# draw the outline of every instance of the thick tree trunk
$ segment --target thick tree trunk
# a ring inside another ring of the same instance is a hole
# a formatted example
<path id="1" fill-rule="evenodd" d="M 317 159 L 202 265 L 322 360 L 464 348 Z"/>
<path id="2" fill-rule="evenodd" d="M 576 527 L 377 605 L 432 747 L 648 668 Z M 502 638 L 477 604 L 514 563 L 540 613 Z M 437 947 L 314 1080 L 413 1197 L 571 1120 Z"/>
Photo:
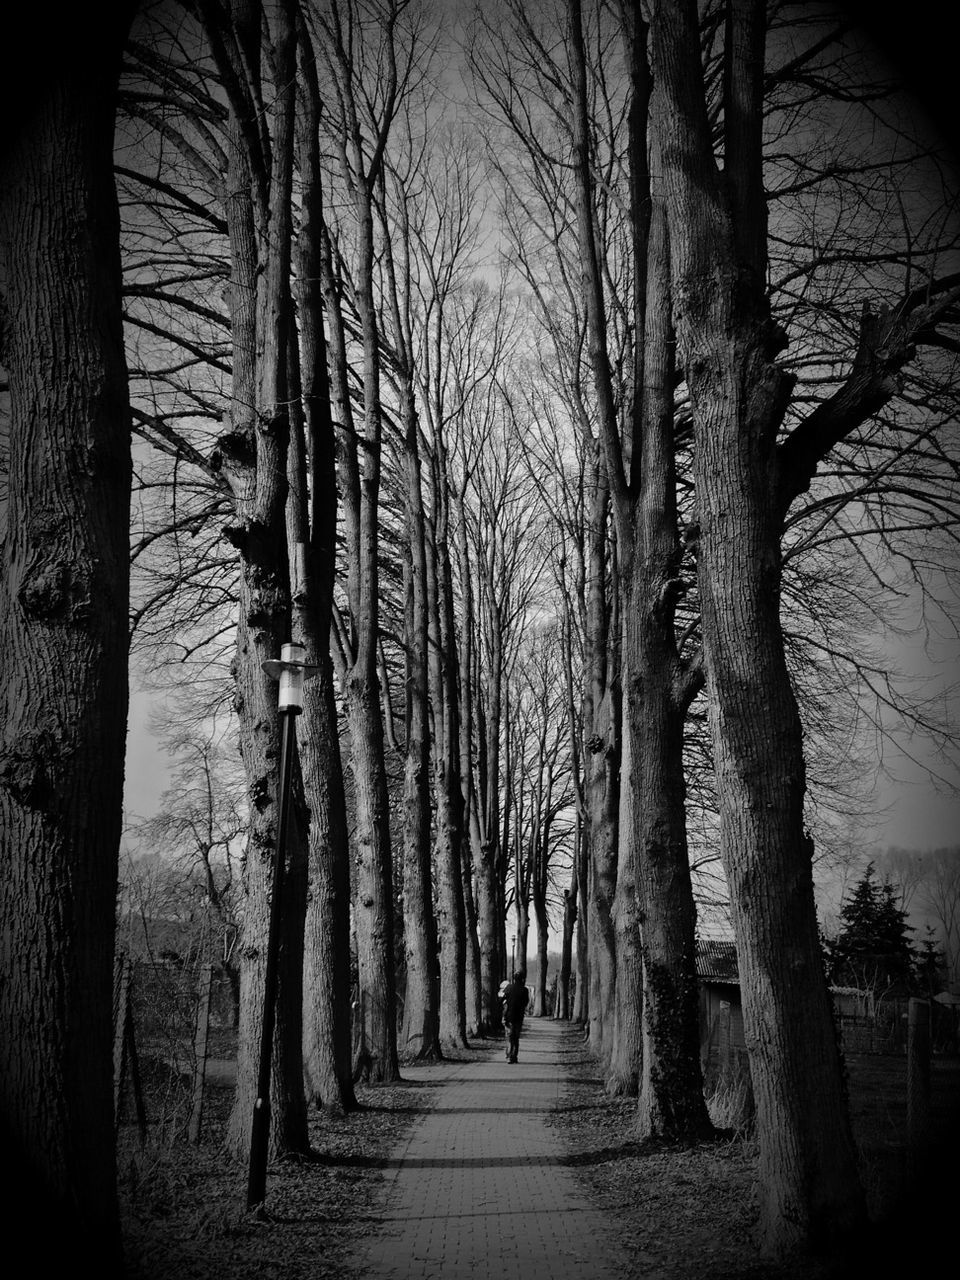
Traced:
<path id="1" fill-rule="evenodd" d="M 515 905 L 517 920 L 516 951 L 514 970 L 526 973 L 527 965 L 529 922 L 529 906 L 528 901 L 519 891 Z"/>
<path id="2" fill-rule="evenodd" d="M 429 759 L 426 747 L 426 720 L 420 730 L 425 737 L 414 739 L 413 714 L 409 722 L 404 785 L 404 860 L 403 889 L 406 984 L 399 1052 L 402 1061 L 435 1060 L 442 1056 L 439 1041 L 439 988 L 437 968 L 437 939 L 432 897 L 433 880 L 430 857 Z"/>
<path id="3" fill-rule="evenodd" d="M 483 838 L 475 794 L 466 818 L 469 825 L 475 891 L 477 944 L 479 951 L 480 1015 L 479 1033 L 486 1036 L 500 1027 L 500 1021 L 496 993 L 501 977 L 499 944 L 499 918 L 495 860 L 495 844 Z"/>
<path id="4" fill-rule="evenodd" d="M 535 892 L 533 901 L 536 938 L 537 978 L 534 996 L 533 1013 L 538 1016 L 545 1016 L 547 1005 L 548 953 L 549 927 L 545 896 Z"/>
<path id="5" fill-rule="evenodd" d="M 332 666 L 328 651 L 314 654 L 323 670 L 305 686 L 299 746 L 305 793 L 309 802 L 310 820 L 303 972 L 303 1045 L 304 1075 L 308 1098 L 316 1105 L 346 1111 L 357 1106 L 353 1085 L 352 1038 L 350 999 L 350 888 L 347 825 Z"/>
<path id="6" fill-rule="evenodd" d="M 492 597 L 492 583 L 487 579 L 486 586 L 487 612 L 485 616 L 486 661 L 480 665 L 480 682 L 485 694 L 482 711 L 477 713 L 477 737 L 480 747 L 477 773 L 478 791 L 475 800 L 476 813 L 468 815 L 474 848 L 479 943 L 481 959 L 481 1020 L 484 1033 L 498 1034 L 502 1026 L 502 1014 L 496 991 L 505 974 L 502 951 L 504 928 L 504 887 L 499 820 L 499 741 L 502 673 L 502 637 Z"/>
<path id="7" fill-rule="evenodd" d="M 365 679 L 354 669 L 347 678 L 346 691 L 356 806 L 357 883 L 355 909 L 359 980 L 359 1006 L 364 1047 L 371 1057 L 370 1078 L 380 1083 L 399 1079 L 397 1044 L 393 912 L 393 878 L 388 816 L 389 804 L 384 763 L 383 732 L 377 675 Z"/>
<path id="8" fill-rule="evenodd" d="M 407 685 L 407 731 L 404 785 L 403 872 L 404 943 L 406 966 L 406 984 L 400 1050 L 402 1060 L 434 1060 L 441 1057 L 437 955 L 437 927 L 434 912 L 431 850 L 427 552 L 418 436 L 419 426 L 411 393 L 404 407 L 405 430 L 406 518 L 409 563 L 405 623 Z"/>
<path id="9" fill-rule="evenodd" d="M 238 516 L 246 508 L 249 530 L 241 525 L 231 534 L 241 551 L 241 575 L 233 693 L 251 813 L 245 855 L 240 945 L 240 991 L 236 1092 L 229 1125 L 229 1145 L 240 1159 L 248 1153 L 257 1091 L 259 1048 L 263 1022 L 262 998 L 269 912 L 268 903 L 271 856 L 276 834 L 277 776 L 280 753 L 280 725 L 277 707 L 277 684 L 262 673 L 260 661 L 278 658 L 290 630 L 282 494 L 273 504 L 273 535 L 253 514 L 253 502 L 237 502 Z M 256 403 L 256 246 L 249 186 L 241 177 L 247 170 L 237 153 L 228 216 L 232 253 L 233 414 L 229 436 L 220 440 L 222 464 L 235 494 L 255 494 L 256 446 L 251 407 Z M 276 1087 L 278 1063 L 274 1062 L 271 1083 Z"/>
<path id="10" fill-rule="evenodd" d="M 605 1041 L 608 1047 L 605 1089 L 612 1096 L 636 1096 L 639 1088 L 642 1030 L 642 979 L 641 946 L 636 895 L 636 859 L 634 822 L 635 786 L 621 787 L 619 829 L 622 840 L 617 862 L 617 878 L 611 917 L 616 959 L 616 980 L 613 1004 L 613 1017 Z M 632 756 L 632 733 L 628 730 L 623 736 L 621 758 L 624 777 L 634 782 L 636 777 Z M 629 680 L 629 644 L 624 655 L 624 665 Z"/>
<path id="11" fill-rule="evenodd" d="M 251 796 L 251 820 L 245 856 L 244 898 L 242 911 L 240 1005 L 237 1087 L 229 1129 L 231 1146 L 241 1157 L 248 1153 L 258 1085 L 259 1046 L 263 1032 L 266 964 L 277 825 L 280 743 L 277 682 L 260 671 L 261 661 L 278 656 L 289 632 L 285 555 L 270 568 L 265 557 L 248 555 L 244 559 L 236 665 L 235 705 L 240 723 L 241 751 Z M 309 1151 L 302 1069 L 302 971 L 306 836 L 301 822 L 290 820 L 286 864 L 283 872 L 281 946 L 271 1069 L 269 1147 L 272 1159 L 291 1152 L 305 1154 Z M 251 615 L 259 617 L 256 629 L 245 622 Z M 277 554 L 272 544 L 269 560 Z"/>
<path id="12" fill-rule="evenodd" d="M 610 766 L 613 755 L 608 736 L 597 733 L 592 744 L 588 742 L 586 796 L 589 819 L 589 841 L 591 868 L 587 931 L 590 987 L 589 1002 L 589 1041 L 592 1052 L 606 1064 L 611 1050 L 616 982 L 616 944 L 612 917 L 617 875 L 617 810 L 619 803 L 619 783 Z M 619 749 L 615 755 L 619 764 Z"/>
<path id="13" fill-rule="evenodd" d="M 776 496 L 775 440 L 789 395 L 789 381 L 774 361 L 776 339 L 764 293 L 766 252 L 761 142 L 764 4 L 746 0 L 731 7 L 727 30 L 725 127 L 732 168 L 721 183 L 714 160 L 700 61 L 696 4 L 670 2 L 653 6 L 654 68 L 667 98 L 661 119 L 664 190 L 668 204 L 679 346 L 689 388 L 695 433 L 695 484 L 699 527 L 698 566 L 712 738 L 720 798 L 721 852 L 731 895 L 758 1125 L 761 1234 L 766 1251 L 783 1257 L 830 1244 L 862 1225 L 864 1209 L 845 1100 L 841 1063 L 822 967 L 812 886 L 811 845 L 802 826 L 805 784 L 801 725 L 785 662 L 779 617 L 782 515 Z"/>
<path id="14" fill-rule="evenodd" d="M 445 450 L 441 437 L 435 440 L 432 462 L 432 518 L 426 545 L 429 648 L 429 677 L 434 749 L 433 772 L 435 841 L 436 909 L 440 982 L 440 1039 L 443 1050 L 467 1047 L 465 989 L 466 963 L 465 915 L 463 892 L 464 805 L 460 777 L 460 752 L 458 671 L 459 661 L 453 619 L 452 579 L 447 536 L 449 528 L 449 495 Z"/>
<path id="15" fill-rule="evenodd" d="M 458 672 L 455 684 L 460 700 L 459 731 L 459 774 L 462 797 L 462 866 L 466 945 L 465 1006 L 468 1037 L 482 1036 L 489 1021 L 489 1007 L 493 997 L 480 934 L 481 905 L 488 887 L 481 883 L 483 851 L 473 774 L 472 749 L 474 738 L 474 714 L 473 653 L 475 635 L 471 573 L 462 503 L 451 498 L 455 508 L 457 542 L 461 576 L 460 641 L 458 647 Z"/>
<path id="16" fill-rule="evenodd" d="M 640 490 L 635 510 L 634 554 L 625 613 L 628 719 L 632 758 L 632 839 L 642 937 L 644 1005 L 642 1067 L 638 1116 L 640 1135 L 692 1141 L 713 1134 L 705 1103 L 699 1042 L 698 990 L 695 963 L 695 910 L 686 833 L 686 792 L 683 756 L 684 723 L 689 703 L 700 686 L 700 668 L 680 658 L 676 644 L 675 607 L 681 590 L 674 451 L 674 374 L 666 215 L 662 202 L 655 199 L 647 217 L 643 421 L 640 449 Z"/>
<path id="17" fill-rule="evenodd" d="M 278 80 L 269 159 L 250 134 L 250 115 L 258 88 L 259 66 L 249 65 L 247 82 L 233 87 L 227 216 L 233 273 L 230 292 L 233 363 L 231 429 L 218 440 L 220 464 L 233 492 L 237 524 L 225 533 L 242 557 L 234 674 L 241 749 L 252 811 L 245 858 L 241 946 L 241 989 L 236 1091 L 228 1142 L 240 1156 L 248 1152 L 259 1085 L 259 1059 L 266 1012 L 265 980 L 278 817 L 281 725 L 277 683 L 262 671 L 263 661 L 278 658 L 290 635 L 290 588 L 286 530 L 287 454 L 290 433 L 289 378 L 293 310 L 290 288 L 292 232 L 290 200 L 293 170 L 295 34 L 289 10 L 280 4 L 274 10 L 270 58 Z M 276 1015 L 270 1078 L 269 1154 L 309 1153 L 302 1061 L 302 968 L 306 879 L 306 834 L 302 820 L 291 822 L 283 889 Z M 229 12 L 204 8 L 210 46 L 217 49 L 224 23 L 260 57 L 265 57 L 260 13 L 237 2 Z"/>
<path id="18" fill-rule="evenodd" d="M 572 1016 L 572 1002 L 570 996 L 573 950 L 578 912 L 577 907 L 577 874 L 575 865 L 572 872 L 570 887 L 564 890 L 564 906 L 561 948 L 561 958 L 558 974 L 556 1003 L 554 1010 L 554 1017 L 559 1020 L 570 1020 Z"/>
<path id="19" fill-rule="evenodd" d="M 588 902 L 590 876 L 588 854 L 585 842 L 581 836 L 581 847 L 577 867 L 577 887 L 578 907 L 575 925 L 576 932 L 575 939 L 576 973 L 572 1018 L 587 1032 L 589 1025 L 590 960 L 587 934 L 586 913 L 583 904 Z"/>
<path id="20" fill-rule="evenodd" d="M 637 976 L 630 885 L 634 881 L 641 922 L 644 969 L 643 1067 L 638 1114 L 642 1134 L 684 1139 L 710 1132 L 700 1077 L 693 943 L 694 910 L 687 858 L 683 786 L 682 725 L 689 697 L 687 665 L 677 652 L 674 622 L 679 554 L 672 430 L 673 391 L 668 260 L 665 221 L 658 199 L 653 199 L 647 157 L 651 83 L 646 60 L 645 31 L 637 7 L 624 6 L 625 36 L 631 76 L 630 146 L 631 217 L 634 263 L 634 383 L 627 440 L 623 443 L 609 354 L 601 250 L 595 226 L 583 41 L 579 0 L 570 0 L 572 71 L 575 89 L 574 140 L 578 181 L 578 220 L 591 361 L 598 398 L 606 467 L 615 520 L 626 641 L 622 665 L 626 700 L 623 774 L 630 777 L 629 830 L 621 829 L 617 912 L 622 952 L 617 954 L 617 982 L 634 986 L 618 995 L 618 1011 L 626 1023 L 618 1075 L 629 1083 Z M 620 974 L 621 957 L 630 973 Z"/>
<path id="21" fill-rule="evenodd" d="M 441 758 L 435 766 L 434 774 L 437 809 L 437 828 L 435 844 L 435 859 L 437 870 L 437 904 L 440 980 L 440 1034 L 442 1046 L 446 1049 L 466 1048 L 465 971 L 465 945 L 459 839 L 460 825 L 456 811 L 456 800 L 452 794 L 454 784 L 449 777 L 449 760 Z"/>
<path id="22" fill-rule="evenodd" d="M 463 805 L 459 774 L 459 741 L 455 677 L 456 653 L 451 647 L 453 638 L 448 616 L 449 584 L 446 545 L 442 539 L 434 545 L 431 637 L 435 657 L 431 663 L 431 689 L 434 712 L 434 788 L 436 811 L 435 853 L 440 980 L 440 1038 L 444 1050 L 467 1046 L 465 991 L 466 948 L 461 855 L 463 832 Z"/>
<path id="23" fill-rule="evenodd" d="M 306 644 L 307 660 L 321 668 L 317 676 L 304 687 L 304 713 L 299 724 L 299 747 L 305 795 L 310 815 L 303 979 L 303 1045 L 305 1086 L 313 1103 L 342 1111 L 355 1108 L 352 1055 L 349 838 L 330 645 L 338 511 L 335 457 L 336 450 L 322 300 L 323 258 L 323 210 L 318 131 L 320 104 L 314 47 L 302 25 L 299 29 L 298 129 L 301 211 L 297 248 L 297 275 L 304 438 L 291 453 L 291 490 L 287 514 L 296 572 L 293 597 L 294 633 Z"/>
<path id="24" fill-rule="evenodd" d="M 612 619 L 607 570 L 608 548 L 609 490 L 598 454 L 591 452 L 588 469 L 591 497 L 585 589 L 586 601 L 586 656 L 584 711 L 584 859 L 589 867 L 588 885 L 581 885 L 581 933 L 585 933 L 587 963 L 580 972 L 584 981 L 578 983 L 585 1006 L 580 1015 L 588 1027 L 590 1047 L 602 1061 L 608 1061 L 612 1046 L 617 974 L 616 940 L 613 917 L 616 892 L 621 780 L 626 776 L 622 768 L 621 647 L 618 639 L 610 645 Z"/>
<path id="25" fill-rule="evenodd" d="M 860 1224 L 863 1211 L 836 1032 L 821 959 L 812 877 L 812 844 L 804 830 L 805 775 L 801 725 L 785 662 L 779 619 L 779 525 L 761 449 L 751 458 L 750 440 L 742 428 L 750 413 L 742 401 L 742 372 L 717 387 L 698 382 L 696 397 L 700 434 L 697 474 L 700 522 L 700 568 L 711 726 L 720 800 L 721 854 L 730 890 L 760 1144 L 761 1232 L 768 1251 L 780 1255 L 824 1244 Z"/>
<path id="26" fill-rule="evenodd" d="M 108 6 L 105 13 L 65 16 L 28 47 L 43 48 L 41 86 L 16 84 L 19 131 L 5 141 L 0 176 L 4 301 L 2 362 L 10 379 L 9 487 L 0 589 L 0 1070 L 0 1128 L 9 1175 L 4 1207 L 15 1232 L 40 1218 L 49 1223 L 29 1240 L 30 1263 L 43 1274 L 63 1273 L 68 1265 L 114 1277 L 121 1272 L 115 1176 L 112 1062 L 113 944 L 127 708 L 127 628 L 129 597 L 130 428 L 121 321 L 117 210 L 112 169 L 114 94 L 128 17 L 121 6 Z"/>
<path id="27" fill-rule="evenodd" d="M 477 927 L 477 909 L 473 881 L 473 865 L 471 844 L 463 817 L 465 809 L 461 808 L 461 877 L 464 918 L 465 975 L 464 983 L 465 1026 L 468 1039 L 481 1035 L 481 961 Z"/>
<path id="28" fill-rule="evenodd" d="M 633 771 L 634 807 L 631 844 L 634 849 L 642 940 L 643 974 L 643 1039 L 638 1123 L 641 1136 L 695 1141 L 713 1133 L 704 1101 L 699 1045 L 698 995 L 695 965 L 695 914 L 686 837 L 683 759 L 683 704 L 674 691 L 679 678 L 674 651 L 663 643 L 663 622 L 655 621 L 645 642 L 633 642 L 637 665 L 627 684 L 632 751 L 638 762 Z M 651 620 L 635 610 L 631 613 L 638 630 Z M 648 588 L 643 597 L 654 602 L 663 597 Z"/>

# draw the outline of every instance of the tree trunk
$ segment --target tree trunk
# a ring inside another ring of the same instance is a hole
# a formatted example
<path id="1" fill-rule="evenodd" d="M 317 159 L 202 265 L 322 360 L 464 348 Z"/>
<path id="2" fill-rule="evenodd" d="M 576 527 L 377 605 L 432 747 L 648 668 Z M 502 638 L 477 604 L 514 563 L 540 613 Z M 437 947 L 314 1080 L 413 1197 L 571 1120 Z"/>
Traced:
<path id="1" fill-rule="evenodd" d="M 763 291 L 766 250 L 759 125 L 762 101 L 764 5 L 745 0 L 730 11 L 726 49 L 729 147 L 740 163 L 722 185 L 714 162 L 701 73 L 695 3 L 655 5 L 653 22 L 655 69 L 667 96 L 661 151 L 670 225 L 679 345 L 691 398 L 695 435 L 695 482 L 699 525 L 698 566 L 712 738 L 720 799 L 721 853 L 731 894 L 760 1147 L 761 1233 L 765 1251 L 783 1257 L 828 1245 L 862 1226 L 864 1210 L 845 1099 L 841 1063 L 821 961 L 812 881 L 811 844 L 803 828 L 805 781 L 801 726 L 784 656 L 779 616 L 782 519 L 776 495 L 775 443 L 790 389 L 785 373 L 774 363 L 776 337 Z"/>
<path id="2" fill-rule="evenodd" d="M 477 909 L 473 883 L 473 868 L 472 849 L 466 825 L 461 819 L 461 877 L 464 914 L 465 971 L 464 984 L 465 1023 L 467 1038 L 481 1035 L 481 960 L 477 928 Z"/>
<path id="3" fill-rule="evenodd" d="M 572 1004 L 570 996 L 570 987 L 572 972 L 573 945 L 576 932 L 577 911 L 577 873 L 575 864 L 572 871 L 570 887 L 564 890 L 564 907 L 562 931 L 561 960 L 558 975 L 556 1004 L 554 1011 L 555 1019 L 569 1021 L 572 1016 Z M 579 843 L 579 829 L 577 838 Z"/>
<path id="4" fill-rule="evenodd" d="M 383 730 L 378 683 L 375 673 L 367 679 L 354 669 L 345 682 L 356 802 L 357 887 L 355 908 L 361 1014 L 364 1046 L 371 1056 L 370 1078 L 380 1083 L 399 1079 L 397 1045 L 393 913 L 393 879 L 388 817 L 389 803 L 384 762 Z"/>
<path id="5" fill-rule="evenodd" d="M 720 795 L 721 854 L 730 889 L 747 1038 L 760 1139 L 763 1238 L 769 1251 L 783 1255 L 806 1245 L 818 1245 L 859 1224 L 862 1207 L 835 1027 L 822 966 L 812 880 L 812 844 L 803 831 L 804 769 L 801 726 L 785 663 L 777 609 L 779 530 L 771 527 L 768 505 L 742 487 L 745 458 L 737 447 L 738 421 L 705 413 L 701 421 L 705 435 L 716 429 L 719 448 L 703 446 L 703 463 L 697 470 L 701 501 L 701 568 L 713 740 Z"/>
<path id="6" fill-rule="evenodd" d="M 589 1006 L 589 1039 L 592 1052 L 605 1063 L 610 1054 L 616 982 L 616 947 L 612 918 L 617 872 L 617 829 L 616 808 L 619 802 L 619 783 L 610 766 L 612 757 L 607 736 L 597 733 L 592 745 L 588 744 L 586 795 L 589 818 L 589 840 L 591 868 L 587 931 L 590 985 Z"/>
<path id="7" fill-rule="evenodd" d="M 640 936 L 636 895 L 636 855 L 633 842 L 635 837 L 634 823 L 635 785 L 621 788 L 619 827 L 621 842 L 617 863 L 617 877 L 611 917 L 616 959 L 616 979 L 611 1024 L 605 1035 L 607 1066 L 604 1088 L 612 1096 L 636 1096 L 638 1092 L 641 1055 L 643 991 Z M 623 775 L 635 784 L 636 776 L 632 754 L 632 734 L 628 731 L 624 736 L 621 756 Z M 629 644 L 624 655 L 624 663 L 629 679 Z"/>
<path id="8" fill-rule="evenodd" d="M 355 919 L 360 987 L 359 1003 L 364 1047 L 372 1055 L 371 1078 L 384 1083 L 398 1078 L 392 852 L 377 660 L 380 621 L 379 516 L 383 427 L 381 338 L 375 282 L 380 265 L 374 222 L 374 198 L 398 92 L 394 21 L 366 26 L 375 42 L 382 35 L 389 45 L 377 67 L 377 87 L 361 84 L 364 64 L 347 49 L 337 7 L 316 12 L 317 23 L 323 27 L 326 64 L 334 81 L 342 175 L 354 224 L 355 256 L 351 297 L 359 321 L 362 350 L 362 423 L 357 423 L 352 410 L 352 372 L 348 365 L 339 291 L 342 287 L 328 236 L 324 248 L 324 286 L 332 359 L 334 416 L 340 425 L 338 463 L 347 558 L 346 584 L 352 628 L 339 672 L 347 703 L 356 800 L 357 888 Z M 364 96 L 372 92 L 384 111 L 377 123 L 378 144 L 368 151 L 361 122 Z M 350 15 L 349 38 L 359 34 Z"/>
<path id="9" fill-rule="evenodd" d="M 431 663 L 430 670 L 435 742 L 434 787 L 436 814 L 435 854 L 440 981 L 440 1036 L 443 1049 L 467 1047 L 466 1030 L 465 981 L 466 952 L 461 855 L 463 832 L 463 802 L 459 776 L 460 749 L 456 681 L 455 676 L 457 660 L 452 626 L 448 553 L 444 526 L 446 518 L 445 477 L 442 459 L 434 459 L 434 528 L 430 548 Z"/>
<path id="10" fill-rule="evenodd" d="M 350 891 L 347 827 L 332 667 L 328 651 L 315 654 L 322 669 L 305 687 L 300 752 L 305 789 L 310 809 L 307 899 L 303 969 L 303 1052 L 305 1081 L 309 1099 L 316 1105 L 344 1111 L 356 1108 L 353 1077 L 350 995 Z"/>
<path id="11" fill-rule="evenodd" d="M 534 1005 L 533 1012 L 538 1016 L 545 1016 L 547 1004 L 548 951 L 549 927 L 545 896 L 535 893 L 533 900 L 536 932 L 537 980 L 534 996 Z"/>
<path id="12" fill-rule="evenodd" d="M 499 820 L 499 743 L 502 678 L 502 639 L 491 582 L 487 579 L 483 636 L 486 640 L 485 662 L 480 665 L 480 683 L 485 695 L 477 715 L 477 739 L 480 746 L 477 772 L 478 789 L 475 801 L 476 815 L 470 815 L 475 853 L 475 882 L 477 890 L 478 938 L 481 956 L 482 1027 L 485 1033 L 498 1034 L 502 1027 L 502 1016 L 496 990 L 505 974 L 502 952 L 504 926 L 502 861 Z"/>
<path id="13" fill-rule="evenodd" d="M 436 919 L 434 913 L 431 853 L 428 625 L 427 556 L 418 434 L 419 426 L 411 392 L 404 406 L 408 565 L 408 581 L 405 624 L 407 685 L 407 729 L 404 786 L 404 856 L 403 895 L 406 984 L 400 1051 L 403 1060 L 434 1060 L 441 1057 Z"/>
<path id="14" fill-rule="evenodd" d="M 649 181 L 647 132 L 651 87 L 639 9 L 625 6 L 625 36 L 631 80 L 629 129 L 633 258 L 634 375 L 626 444 L 622 442 L 609 353 L 600 246 L 596 235 L 585 78 L 585 58 L 578 0 L 570 0 L 572 65 L 575 90 L 574 137 L 578 183 L 578 216 L 591 363 L 598 394 L 606 469 L 614 513 L 624 621 L 623 681 L 627 700 L 623 774 L 630 777 L 630 830 L 620 829 L 620 876 L 628 877 L 617 901 L 625 963 L 632 968 L 622 981 L 637 983 L 629 887 L 634 876 L 640 915 L 644 961 L 643 1067 L 638 1115 L 642 1134 L 687 1140 L 711 1131 L 702 1094 L 697 1027 L 693 936 L 694 912 L 685 833 L 682 728 L 695 675 L 677 650 L 675 623 L 680 548 L 676 525 L 676 489 L 672 427 L 673 396 L 668 259 L 665 220 Z M 627 1022 L 620 1072 L 628 1081 L 636 994 L 624 991 L 617 1006 Z"/>
<path id="15" fill-rule="evenodd" d="M 577 908 L 575 930 L 576 975 L 572 1018 L 587 1032 L 589 1028 L 589 1017 L 590 965 L 586 918 L 589 899 L 590 873 L 589 852 L 583 831 L 579 838 L 578 858 L 575 866 L 577 889 Z"/>
<path id="16" fill-rule="evenodd" d="M 120 1274 L 112 1081 L 112 1004 L 115 912 L 127 707 L 127 625 L 129 598 L 130 427 L 121 320 L 118 216 L 112 169 L 115 91 L 128 16 L 119 4 L 95 15 L 63 16 L 26 46 L 43 50 L 42 85 L 16 86 L 19 129 L 6 143 L 0 177 L 5 290 L 2 361 L 10 380 L 9 491 L 0 593 L 0 696 L 2 700 L 0 751 L 0 1090 L 4 1152 L 11 1175 L 5 1205 L 17 1230 L 44 1215 L 55 1228 L 32 1233 L 30 1260 L 45 1275 L 78 1266 L 113 1276 Z"/>
<path id="17" fill-rule="evenodd" d="M 217 440 L 220 465 L 233 493 L 237 524 L 224 533 L 241 554 L 237 639 L 233 669 L 241 750 L 252 809 L 245 857 L 241 944 L 241 988 L 236 1091 L 227 1140 L 239 1156 L 248 1152 L 258 1090 L 259 1056 L 265 1013 L 265 977 L 278 812 L 281 727 L 277 683 L 262 670 L 263 661 L 277 658 L 290 636 L 290 593 L 286 530 L 287 454 L 290 429 L 288 373 L 293 310 L 290 289 L 292 231 L 290 206 L 293 162 L 295 36 L 289 13 L 283 5 L 276 7 L 271 57 L 280 88 L 272 121 L 273 133 L 269 159 L 251 137 L 250 114 L 260 85 L 233 82 L 228 212 L 232 273 L 230 296 L 233 349 L 233 379 L 230 429 Z M 309 1152 L 302 1065 L 302 956 L 304 931 L 306 834 L 302 822 L 291 822 L 285 878 L 290 877 L 281 924 L 280 959 L 270 1085 L 270 1155 Z M 238 2 L 229 13 L 204 7 L 204 21 L 213 49 L 230 33 L 264 56 L 260 15 Z M 247 73 L 256 81 L 260 70 L 251 63 Z"/>
<path id="18" fill-rule="evenodd" d="M 294 629 L 306 647 L 307 659 L 321 670 L 304 688 L 304 712 L 299 725 L 299 746 L 305 797 L 310 812 L 303 980 L 303 1033 L 304 1075 L 308 1095 L 315 1104 L 345 1111 L 356 1107 L 352 1062 L 349 841 L 330 642 L 335 567 L 338 502 L 335 465 L 335 441 L 322 301 L 323 253 L 323 211 L 318 132 L 320 109 L 314 49 L 304 28 L 299 29 L 298 130 L 302 213 L 297 244 L 297 277 L 303 393 L 304 441 L 291 454 L 291 493 L 287 511 L 295 566 L 303 562 L 293 591 Z"/>
<path id="19" fill-rule="evenodd" d="M 456 528 L 461 587 L 460 642 L 458 646 L 458 673 L 456 683 L 460 698 L 459 734 L 460 738 L 459 775 L 462 795 L 463 833 L 462 838 L 463 886 L 466 940 L 465 1006 L 468 1036 L 483 1036 L 490 1021 L 490 1007 L 494 999 L 488 961 L 480 933 L 481 911 L 487 909 L 488 885 L 484 882 L 488 871 L 483 866 L 483 851 L 473 774 L 472 749 L 474 738 L 474 715 L 473 654 L 475 635 L 471 574 L 462 501 L 455 502 Z"/>
<path id="20" fill-rule="evenodd" d="M 713 1134 L 705 1103 L 699 1044 L 698 990 L 695 963 L 695 910 L 686 833 L 686 793 L 683 754 L 684 723 L 689 705 L 700 685 L 700 665 L 682 658 L 677 649 L 675 608 L 683 588 L 680 577 L 681 552 L 677 528 L 672 341 L 666 216 L 661 200 L 653 200 L 646 216 L 643 429 L 639 443 L 641 478 L 625 614 L 628 718 L 632 757 L 633 809 L 631 827 L 642 935 L 644 1021 L 638 1122 L 641 1136 L 691 1141 Z"/>

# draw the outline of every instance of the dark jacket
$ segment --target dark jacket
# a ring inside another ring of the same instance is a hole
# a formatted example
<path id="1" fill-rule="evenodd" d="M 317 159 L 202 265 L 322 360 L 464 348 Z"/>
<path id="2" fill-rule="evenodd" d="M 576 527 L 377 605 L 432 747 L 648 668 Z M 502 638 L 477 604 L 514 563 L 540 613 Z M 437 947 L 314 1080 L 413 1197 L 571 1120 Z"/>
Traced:
<path id="1" fill-rule="evenodd" d="M 528 1003 L 529 995 L 526 986 L 522 983 L 515 981 L 508 986 L 503 1003 L 504 1021 L 508 1023 L 521 1022 Z"/>

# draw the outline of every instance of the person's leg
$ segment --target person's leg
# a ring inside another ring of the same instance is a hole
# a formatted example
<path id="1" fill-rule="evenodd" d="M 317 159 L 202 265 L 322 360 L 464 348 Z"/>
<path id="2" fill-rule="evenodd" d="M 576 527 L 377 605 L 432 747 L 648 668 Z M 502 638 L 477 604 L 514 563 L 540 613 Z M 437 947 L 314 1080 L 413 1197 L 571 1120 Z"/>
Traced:
<path id="1" fill-rule="evenodd" d="M 509 1036 L 509 1045 L 508 1060 L 511 1062 L 517 1062 L 520 1032 L 520 1023 L 514 1023 L 510 1025 Z"/>

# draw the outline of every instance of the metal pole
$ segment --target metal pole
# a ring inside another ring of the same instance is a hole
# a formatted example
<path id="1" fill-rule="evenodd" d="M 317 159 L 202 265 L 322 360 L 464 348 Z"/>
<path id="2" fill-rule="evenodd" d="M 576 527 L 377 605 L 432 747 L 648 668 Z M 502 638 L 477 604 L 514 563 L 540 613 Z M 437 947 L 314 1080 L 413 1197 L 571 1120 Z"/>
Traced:
<path id="1" fill-rule="evenodd" d="M 264 994 L 256 1101 L 252 1121 L 247 1196 L 247 1210 L 263 1204 L 266 1193 L 266 1177 L 270 1116 L 270 1076 L 275 1022 L 280 938 L 281 906 L 294 735 L 294 721 L 300 707 L 291 706 L 281 708 L 282 732 L 279 805 L 264 980 Z"/>

